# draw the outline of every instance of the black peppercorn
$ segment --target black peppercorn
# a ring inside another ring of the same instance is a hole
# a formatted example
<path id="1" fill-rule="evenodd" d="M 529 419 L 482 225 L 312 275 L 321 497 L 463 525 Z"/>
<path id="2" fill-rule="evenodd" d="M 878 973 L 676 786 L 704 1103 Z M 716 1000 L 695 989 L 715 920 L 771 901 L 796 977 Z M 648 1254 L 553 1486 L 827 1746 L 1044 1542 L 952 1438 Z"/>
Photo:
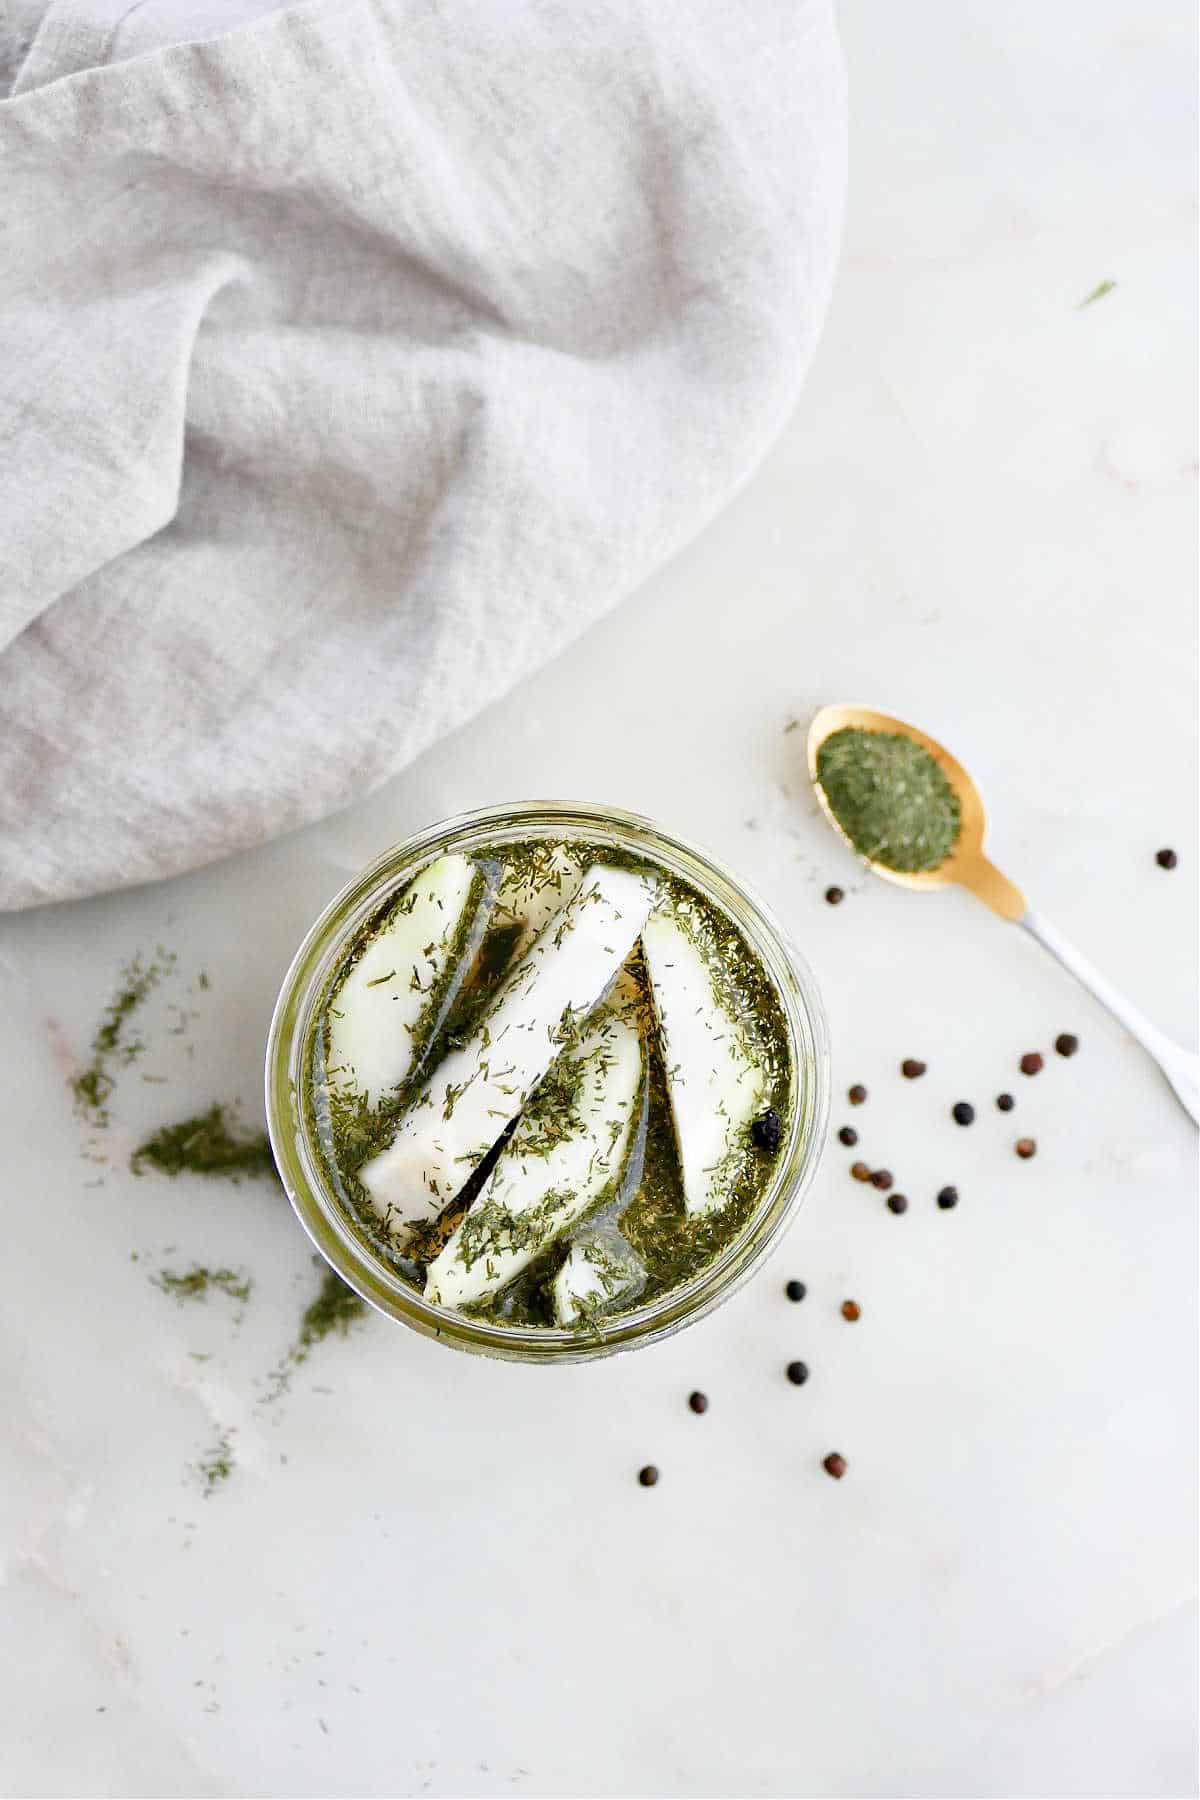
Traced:
<path id="1" fill-rule="evenodd" d="M 1058 1036 L 1055 1041 L 1055 1049 L 1060 1056 L 1067 1057 L 1073 1056 L 1079 1048 L 1079 1038 L 1073 1034 L 1063 1033 Z"/>
<path id="2" fill-rule="evenodd" d="M 925 1063 L 916 1059 L 909 1058 L 904 1060 L 901 1065 L 901 1071 L 903 1076 L 908 1079 L 916 1079 L 922 1077 L 928 1068 Z"/>
<path id="3" fill-rule="evenodd" d="M 823 1468 L 834 1479 L 840 1480 L 846 1472 L 848 1465 L 845 1458 L 838 1453 L 831 1453 L 823 1459 Z"/>
<path id="4" fill-rule="evenodd" d="M 888 1196 L 886 1204 L 889 1210 L 896 1215 L 901 1215 L 907 1210 L 908 1204 L 906 1196 L 900 1193 L 893 1193 Z"/>
<path id="5" fill-rule="evenodd" d="M 1170 848 L 1164 848 L 1157 851 L 1155 860 L 1158 866 L 1166 870 L 1173 870 L 1177 865 L 1178 859 L 1175 851 Z"/>
<path id="6" fill-rule="evenodd" d="M 1003 1092 L 997 1096 L 996 1103 L 998 1109 L 1003 1112 L 1008 1112 L 1014 1109 L 1015 1103 L 1013 1096 L 1007 1092 Z"/>
<path id="7" fill-rule="evenodd" d="M 878 1189 L 885 1192 L 894 1185 L 894 1179 L 891 1172 L 885 1168 L 872 1172 L 870 1179 L 872 1184 Z"/>
<path id="8" fill-rule="evenodd" d="M 974 1121 L 975 1115 L 974 1107 L 969 1102 L 961 1101 L 954 1104 L 952 1111 L 953 1119 L 961 1126 L 968 1126 Z"/>
<path id="9" fill-rule="evenodd" d="M 952 1209 L 958 1204 L 959 1196 L 956 1187 L 949 1185 L 940 1190 L 937 1196 L 937 1206 L 944 1210 Z"/>
<path id="10" fill-rule="evenodd" d="M 1040 1072 L 1044 1066 L 1044 1060 L 1040 1053 L 1032 1052 L 1024 1054 L 1021 1058 L 1019 1066 L 1022 1073 L 1027 1076 L 1033 1076 Z"/>
<path id="11" fill-rule="evenodd" d="M 761 1150 L 772 1153 L 778 1150 L 782 1139 L 782 1122 L 776 1109 L 769 1108 L 752 1122 L 751 1129 L 751 1139 L 755 1146 Z"/>
<path id="12" fill-rule="evenodd" d="M 803 1282 L 794 1279 L 787 1282 L 785 1289 L 786 1297 L 793 1302 L 800 1302 L 805 1298 L 807 1290 Z"/>
<path id="13" fill-rule="evenodd" d="M 860 1161 L 854 1163 L 851 1167 L 850 1172 L 853 1178 L 861 1182 L 869 1182 L 872 1178 L 872 1172 L 867 1164 Z"/>
<path id="14" fill-rule="evenodd" d="M 1015 1147 L 1018 1157 L 1027 1160 L 1035 1155 L 1037 1147 L 1035 1139 L 1030 1138 L 1023 1138 L 1018 1140 Z"/>
<path id="15" fill-rule="evenodd" d="M 867 1088 L 861 1084 L 855 1084 L 848 1089 L 848 1101 L 853 1105 L 861 1105 L 867 1098 Z"/>
<path id="16" fill-rule="evenodd" d="M 786 1372 L 787 1378 L 793 1385 L 802 1385 L 807 1381 L 809 1374 L 808 1366 L 803 1361 L 793 1361 L 787 1365 Z"/>
<path id="17" fill-rule="evenodd" d="M 844 892 L 839 886 L 830 886 L 825 892 L 825 899 L 828 904 L 836 906 L 841 903 L 844 898 Z"/>
<path id="18" fill-rule="evenodd" d="M 643 1487 L 651 1487 L 657 1484 L 659 1477 L 659 1469 L 653 1465 L 646 1465 L 639 1471 L 638 1480 Z"/>
<path id="19" fill-rule="evenodd" d="M 707 1397 L 702 1391 L 693 1391 L 689 1397 L 688 1404 L 693 1413 L 702 1414 L 707 1410 L 709 1402 Z"/>
<path id="20" fill-rule="evenodd" d="M 858 1143 L 858 1135 L 854 1128 L 844 1125 L 838 1132 L 839 1141 L 846 1147 L 852 1147 Z"/>

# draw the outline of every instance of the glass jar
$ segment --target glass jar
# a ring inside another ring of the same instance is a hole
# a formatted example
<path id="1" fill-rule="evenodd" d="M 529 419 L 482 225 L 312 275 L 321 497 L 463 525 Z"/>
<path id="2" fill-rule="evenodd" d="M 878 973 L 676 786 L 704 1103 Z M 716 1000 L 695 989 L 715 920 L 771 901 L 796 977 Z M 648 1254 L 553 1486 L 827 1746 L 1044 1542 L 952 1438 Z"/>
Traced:
<path id="1" fill-rule="evenodd" d="M 354 1291 L 386 1315 L 458 1349 L 512 1360 L 543 1363 L 581 1361 L 654 1342 L 705 1316 L 740 1286 L 777 1242 L 813 1178 L 824 1145 L 829 1103 L 829 1050 L 824 1011 L 812 974 L 763 904 L 711 856 L 632 813 L 580 804 L 530 802 L 475 811 L 437 824 L 382 855 L 337 895 L 307 934 L 283 982 L 271 1024 L 266 1056 L 266 1109 L 273 1152 L 286 1193 L 315 1247 Z M 786 1023 L 793 1076 L 793 1106 L 788 1135 L 777 1156 L 771 1181 L 742 1231 L 698 1276 L 638 1308 L 576 1329 L 518 1326 L 476 1319 L 430 1303 L 370 1248 L 330 1185 L 311 1134 L 302 1100 L 306 1053 L 316 1009 L 348 942 L 377 907 L 433 858 L 449 850 L 463 853 L 532 837 L 577 839 L 635 854 L 692 884 L 737 926 L 774 984 Z"/>

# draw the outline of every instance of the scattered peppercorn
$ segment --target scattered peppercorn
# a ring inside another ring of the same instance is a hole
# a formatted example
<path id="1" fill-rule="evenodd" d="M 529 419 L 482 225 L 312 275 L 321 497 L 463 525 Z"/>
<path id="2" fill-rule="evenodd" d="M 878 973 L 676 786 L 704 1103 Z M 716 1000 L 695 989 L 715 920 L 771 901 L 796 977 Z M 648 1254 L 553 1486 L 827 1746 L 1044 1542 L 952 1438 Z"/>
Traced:
<path id="1" fill-rule="evenodd" d="M 890 1170 L 884 1169 L 873 1171 L 870 1178 L 872 1184 L 878 1189 L 885 1192 L 894 1186 L 894 1179 Z"/>
<path id="2" fill-rule="evenodd" d="M 828 904 L 835 906 L 841 903 L 844 898 L 844 892 L 839 886 L 830 886 L 825 892 L 825 898 Z"/>
<path id="3" fill-rule="evenodd" d="M 867 1088 L 861 1084 L 855 1084 L 848 1089 L 848 1101 L 853 1105 L 861 1105 L 867 1098 Z"/>
<path id="4" fill-rule="evenodd" d="M 776 1109 L 769 1108 L 754 1120 L 751 1127 L 751 1138 L 755 1146 L 761 1150 L 772 1153 L 778 1150 L 782 1139 L 782 1122 Z"/>
<path id="5" fill-rule="evenodd" d="M 958 1204 L 959 1196 L 956 1187 L 949 1185 L 940 1190 L 937 1196 L 937 1206 L 944 1210 L 952 1209 Z"/>
<path id="6" fill-rule="evenodd" d="M 904 1077 L 911 1080 L 919 1078 L 925 1074 L 927 1066 L 924 1062 L 916 1059 L 909 1058 L 904 1060 L 901 1065 L 901 1072 Z"/>
<path id="7" fill-rule="evenodd" d="M 651 1487 L 657 1484 L 659 1477 L 659 1469 L 653 1465 L 646 1465 L 639 1471 L 638 1480 L 643 1487 Z"/>
<path id="8" fill-rule="evenodd" d="M 805 1298 L 807 1290 L 805 1284 L 801 1281 L 793 1279 L 786 1284 L 785 1292 L 788 1299 L 793 1302 L 800 1302 Z"/>
<path id="9" fill-rule="evenodd" d="M 1035 1155 L 1037 1147 L 1035 1139 L 1023 1138 L 1018 1140 L 1015 1147 L 1017 1155 L 1023 1159 L 1027 1160 Z"/>
<path id="10" fill-rule="evenodd" d="M 1058 1036 L 1055 1041 L 1055 1049 L 1060 1056 L 1067 1057 L 1073 1056 L 1079 1048 L 1079 1038 L 1073 1034 L 1063 1033 Z"/>
<path id="11" fill-rule="evenodd" d="M 833 1478 L 839 1480 L 845 1475 L 848 1466 L 845 1458 L 838 1453 L 831 1453 L 823 1459 L 823 1468 Z"/>
<path id="12" fill-rule="evenodd" d="M 968 1126 L 974 1121 L 975 1115 L 974 1107 L 969 1102 L 961 1101 L 954 1104 L 952 1111 L 952 1115 L 956 1123 L 962 1126 Z"/>
<path id="13" fill-rule="evenodd" d="M 703 1414 L 707 1410 L 709 1402 L 707 1397 L 702 1391 L 693 1391 L 689 1397 L 689 1408 L 696 1414 Z"/>
<path id="14" fill-rule="evenodd" d="M 1022 1073 L 1027 1076 L 1034 1076 L 1044 1068 L 1044 1060 L 1041 1054 L 1036 1052 L 1025 1053 L 1021 1058 L 1019 1066 Z"/>
<path id="15" fill-rule="evenodd" d="M 1164 848 L 1157 851 L 1155 860 L 1158 866 L 1166 870 L 1173 870 L 1177 865 L 1178 859 L 1175 851 L 1170 848 Z"/>
<path id="16" fill-rule="evenodd" d="M 1003 1112 L 1010 1112 L 1015 1107 L 1015 1101 L 1012 1095 L 1006 1092 L 1003 1092 L 997 1096 L 996 1103 L 997 1108 Z"/>
<path id="17" fill-rule="evenodd" d="M 854 1128 L 844 1125 L 838 1132 L 839 1141 L 846 1147 L 852 1147 L 858 1143 L 858 1134 Z"/>
<path id="18" fill-rule="evenodd" d="M 861 1317 L 861 1309 L 857 1302 L 851 1300 L 847 1300 L 842 1303 L 841 1314 L 847 1321 L 854 1322 Z"/>
<path id="19" fill-rule="evenodd" d="M 906 1196 L 900 1193 L 893 1193 L 888 1196 L 886 1204 L 888 1208 L 893 1214 L 900 1215 L 907 1211 L 908 1203 Z"/>
<path id="20" fill-rule="evenodd" d="M 809 1377 L 809 1371 L 807 1365 L 801 1361 L 793 1361 L 787 1365 L 786 1372 L 787 1378 L 793 1385 L 803 1385 Z"/>
<path id="21" fill-rule="evenodd" d="M 850 1172 L 853 1178 L 861 1182 L 869 1182 L 872 1178 L 872 1172 L 866 1163 L 859 1161 L 852 1164 Z"/>

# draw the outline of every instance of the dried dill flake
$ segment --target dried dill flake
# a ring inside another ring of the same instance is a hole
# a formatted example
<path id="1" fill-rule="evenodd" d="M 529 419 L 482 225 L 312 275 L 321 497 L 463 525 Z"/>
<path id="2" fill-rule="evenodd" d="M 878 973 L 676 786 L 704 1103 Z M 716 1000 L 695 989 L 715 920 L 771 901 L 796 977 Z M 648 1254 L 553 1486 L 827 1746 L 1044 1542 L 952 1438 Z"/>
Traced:
<path id="1" fill-rule="evenodd" d="M 1104 279 L 1078 304 L 1077 310 L 1083 310 L 1109 295 L 1116 290 L 1117 284 L 1113 279 Z"/>
<path id="2" fill-rule="evenodd" d="M 817 778 L 836 819 L 860 855 L 901 873 L 938 869 L 956 845 L 960 828 L 960 805 L 946 777 L 932 754 L 907 736 L 846 728 L 828 736 L 818 751 Z"/>
<path id="3" fill-rule="evenodd" d="M 204 1497 L 210 1497 L 217 1487 L 229 1478 L 235 1467 L 230 1433 L 223 1432 L 213 1447 L 196 1466 L 203 1485 Z"/>
<path id="4" fill-rule="evenodd" d="M 92 1040 L 90 1061 L 71 1083 L 77 1111 L 94 1125 L 107 1126 L 109 1117 L 106 1104 L 115 1086 L 115 1069 L 133 1062 L 145 1047 L 140 1040 L 129 1038 L 128 1029 L 134 1015 L 165 973 L 170 971 L 176 960 L 173 954 L 161 950 L 147 963 L 138 955 L 121 971 L 121 985 L 109 1004 Z"/>
<path id="5" fill-rule="evenodd" d="M 352 1324 L 366 1314 L 366 1303 L 330 1268 L 326 1268 L 317 1298 L 308 1307 L 302 1316 L 299 1336 L 293 1359 L 298 1362 L 303 1360 L 311 1348 L 335 1332 L 345 1337 Z"/>
<path id="6" fill-rule="evenodd" d="M 147 1166 L 172 1177 L 183 1171 L 235 1179 L 242 1175 L 274 1175 L 275 1167 L 269 1143 L 264 1134 L 236 1133 L 226 1107 L 216 1103 L 206 1112 L 174 1125 L 162 1127 L 135 1150 L 129 1162 L 133 1173 L 141 1175 Z"/>
<path id="7" fill-rule="evenodd" d="M 264 1397 L 264 1403 L 273 1403 L 289 1390 L 294 1371 L 306 1361 L 314 1347 L 333 1335 L 346 1336 L 353 1325 L 368 1314 L 367 1304 L 320 1257 L 312 1260 L 322 1269 L 321 1285 L 316 1296 L 302 1314 L 296 1341 L 270 1375 L 270 1384 Z"/>
<path id="8" fill-rule="evenodd" d="M 237 1301 L 244 1302 L 249 1298 L 252 1286 L 251 1278 L 227 1268 L 210 1270 L 201 1266 L 196 1266 L 184 1274 L 177 1274 L 165 1269 L 153 1278 L 155 1285 L 181 1303 L 206 1298 L 210 1291 L 216 1290 Z"/>

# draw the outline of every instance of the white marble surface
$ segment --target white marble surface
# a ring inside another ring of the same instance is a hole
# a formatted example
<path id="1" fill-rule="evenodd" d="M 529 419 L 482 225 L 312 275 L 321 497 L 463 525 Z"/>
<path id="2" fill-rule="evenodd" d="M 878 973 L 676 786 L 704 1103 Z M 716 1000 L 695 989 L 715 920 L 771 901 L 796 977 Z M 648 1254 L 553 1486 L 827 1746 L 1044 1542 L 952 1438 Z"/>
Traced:
<path id="1" fill-rule="evenodd" d="M 853 191 L 844 266 L 826 339 L 795 422 L 742 498 L 676 563 L 555 666 L 367 803 L 291 840 L 168 886 L 0 923 L 6 1147 L 3 1414 L 0 1789 L 34 1795 L 1186 1795 L 1195 1792 L 1195 1131 L 1138 1049 L 1031 944 L 962 897 L 913 898 L 862 878 L 812 814 L 791 719 L 834 697 L 869 699 L 927 724 L 977 772 L 993 811 L 996 860 L 1168 1030 L 1194 1035 L 1196 880 L 1191 7 L 1178 0 L 1060 6 L 927 0 L 901 9 L 849 0 L 843 11 L 854 102 Z M 261 1045 L 276 984 L 313 913 L 356 866 L 413 827 L 465 806 L 548 792 L 631 804 L 713 844 L 765 891 L 808 952 L 832 1013 L 837 1089 L 865 1080 L 872 1098 L 856 1117 L 868 1158 L 892 1165 L 913 1203 L 901 1220 L 849 1178 L 838 1146 L 771 1267 L 713 1319 L 665 1346 L 593 1367 L 546 1373 L 464 1359 L 375 1317 L 313 1356 L 282 1403 L 262 1405 L 265 1382 L 316 1282 L 305 1241 L 273 1189 L 133 1180 L 123 1162 L 146 1127 L 216 1097 L 257 1109 Z M 94 1164 L 64 1086 L 127 955 L 162 941 L 180 960 L 146 1017 L 147 1054 L 122 1081 Z M 147 1276 L 194 1260 L 244 1265 L 257 1282 L 250 1305 L 180 1309 Z M 1083 1039 L 1079 1057 L 1023 1082 L 1015 1058 L 1069 1028 Z M 234 1432 L 236 1470 L 209 1500 L 191 1467 L 223 1430 Z M 970 1133 L 945 1116 L 959 1095 L 981 1104 Z M 908 1053 L 930 1061 L 919 1086 L 895 1075 Z M 1010 1154 L 1019 1127 L 1040 1139 L 1032 1164 Z M 851 1462 L 840 1485 L 819 1469 L 834 1446 Z M 814 1370 L 802 1391 L 781 1376 L 797 1354 Z M 950 1179 L 964 1198 L 948 1215 L 931 1198 Z M 653 1493 L 633 1479 L 650 1457 L 664 1473 Z M 1010 1120 L 989 1104 L 1003 1085 L 1019 1094 Z M 1173 875 L 1153 866 L 1163 842 L 1181 852 Z M 780 1294 L 792 1274 L 810 1285 L 800 1307 Z M 712 1396 L 703 1419 L 684 1404 L 696 1384 Z M 1117 290 L 1084 311 L 1077 303 L 1106 278 Z M 830 879 L 849 889 L 840 910 L 821 902 Z M 171 1001 L 195 1010 L 178 1037 Z"/>

